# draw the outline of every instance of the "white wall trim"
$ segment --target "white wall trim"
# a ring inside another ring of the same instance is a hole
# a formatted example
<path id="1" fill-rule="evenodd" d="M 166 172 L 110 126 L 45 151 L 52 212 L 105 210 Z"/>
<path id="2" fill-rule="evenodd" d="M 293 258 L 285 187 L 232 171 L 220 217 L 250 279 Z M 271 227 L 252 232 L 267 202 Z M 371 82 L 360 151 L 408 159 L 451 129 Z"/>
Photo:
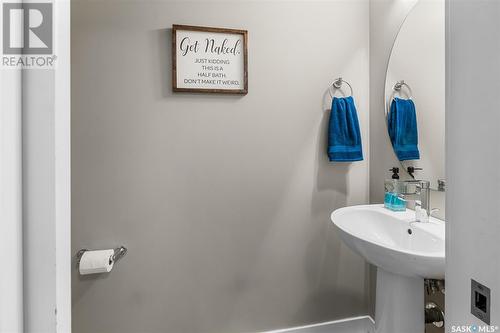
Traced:
<path id="1" fill-rule="evenodd" d="M 350 330 L 345 330 L 341 332 L 335 329 L 336 326 L 339 326 L 339 324 L 365 322 L 369 326 L 374 326 L 375 322 L 370 316 L 361 316 L 357 317 L 347 318 L 331 321 L 319 323 L 308 325 L 300 326 L 289 328 L 275 330 L 262 332 L 260 333 L 281 333 L 295 331 L 309 331 L 312 329 L 321 327 L 322 328 L 327 328 L 325 327 L 331 328 L 331 332 L 340 333 L 345 333 L 358 332 Z"/>
<path id="2" fill-rule="evenodd" d="M 23 331 L 16 331 L 28 333 L 34 332 L 67 333 L 71 332 L 71 254 L 70 175 L 70 15 L 70 0 L 51 0 L 53 5 L 54 53 L 57 57 L 54 69 L 32 69 L 22 70 L 22 100 L 23 216 Z"/>
<path id="3" fill-rule="evenodd" d="M 21 70 L 17 69 L 0 70 L 0 214 L 0 259 L 2 263 L 2 274 L 0 274 L 0 332 L 23 332 L 23 262 L 22 239 L 22 118 L 22 79 Z"/>
<path id="4" fill-rule="evenodd" d="M 54 124 L 55 138 L 55 228 L 56 268 L 55 272 L 56 282 L 56 333 L 71 333 L 71 133 L 71 113 L 70 46 L 70 19 L 71 15 L 70 8 L 70 0 L 55 0 L 54 6 L 55 24 L 55 54 L 59 57 L 55 73 L 55 107 L 54 112 L 55 120 Z"/>

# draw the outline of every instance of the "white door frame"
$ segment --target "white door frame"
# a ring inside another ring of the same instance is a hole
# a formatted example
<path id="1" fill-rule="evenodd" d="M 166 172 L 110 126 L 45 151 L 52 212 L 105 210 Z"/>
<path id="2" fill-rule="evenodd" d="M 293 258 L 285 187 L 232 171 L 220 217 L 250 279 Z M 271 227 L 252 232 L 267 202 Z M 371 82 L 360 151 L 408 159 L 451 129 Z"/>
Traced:
<path id="1" fill-rule="evenodd" d="M 46 332 L 71 333 L 71 244 L 70 109 L 70 0 L 52 0 L 53 5 L 54 53 L 57 57 L 55 70 L 40 70 L 0 69 L 0 259 L 2 263 L 2 273 L 0 277 L 0 333 L 23 333 L 36 332 L 39 327 L 49 328 Z M 38 99 L 31 99 L 35 96 L 52 95 L 51 103 L 37 104 Z M 50 212 L 47 216 L 39 217 L 33 207 L 42 208 Z M 43 257 L 35 255 L 43 244 L 43 253 L 50 254 Z M 41 158 L 45 161 L 39 170 L 36 162 Z M 42 144 L 36 141 L 38 137 L 48 139 Z"/>
<path id="2" fill-rule="evenodd" d="M 23 306 L 22 217 L 22 142 L 21 119 L 22 112 L 21 77 L 21 69 L 0 70 L 0 259 L 2 263 L 2 274 L 0 274 L 0 320 L 0 332 L 23 332 Z"/>
<path id="3" fill-rule="evenodd" d="M 55 181 L 55 229 L 56 235 L 55 239 L 56 259 L 56 304 L 57 308 L 56 319 L 56 333 L 71 333 L 71 220 L 71 87 L 70 65 L 71 59 L 70 45 L 71 33 L 71 21 L 70 0 L 56 0 L 54 13 L 55 19 L 55 30 L 56 52 L 58 63 L 55 72 Z"/>

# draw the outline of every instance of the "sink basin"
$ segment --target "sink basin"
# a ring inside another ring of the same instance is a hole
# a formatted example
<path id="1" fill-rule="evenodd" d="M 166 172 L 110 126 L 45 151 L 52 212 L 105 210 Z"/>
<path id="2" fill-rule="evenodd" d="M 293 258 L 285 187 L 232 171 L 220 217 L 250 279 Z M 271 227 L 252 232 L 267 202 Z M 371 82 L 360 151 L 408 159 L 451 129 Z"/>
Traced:
<path id="1" fill-rule="evenodd" d="M 424 312 L 424 278 L 433 278 L 440 279 L 444 278 L 445 264 L 445 222 L 431 217 L 427 223 L 415 222 L 415 212 L 409 209 L 403 212 L 393 212 L 380 205 L 364 205 L 347 207 L 335 210 L 331 215 L 331 219 L 343 241 L 349 247 L 377 267 L 376 306 L 376 313 L 375 324 L 377 333 L 391 333 L 395 332 L 414 333 L 423 333 L 425 329 Z"/>
<path id="2" fill-rule="evenodd" d="M 363 206 L 354 206 L 338 209 L 332 213 L 331 218 L 338 230 L 343 241 L 352 249 L 374 265 L 392 273 L 408 276 L 418 276 L 424 278 L 433 278 L 440 279 L 444 278 L 445 264 L 445 226 L 443 221 L 431 217 L 428 223 L 415 222 L 415 212 L 411 210 L 403 212 L 393 212 L 380 205 L 365 205 Z"/>

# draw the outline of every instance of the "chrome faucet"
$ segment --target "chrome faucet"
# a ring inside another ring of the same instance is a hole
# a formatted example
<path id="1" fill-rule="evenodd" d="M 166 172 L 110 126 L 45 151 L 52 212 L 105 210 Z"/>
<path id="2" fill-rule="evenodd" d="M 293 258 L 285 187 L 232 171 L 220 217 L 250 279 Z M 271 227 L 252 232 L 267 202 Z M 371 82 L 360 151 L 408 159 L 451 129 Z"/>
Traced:
<path id="1" fill-rule="evenodd" d="M 437 209 L 430 209 L 430 182 L 423 180 L 413 180 L 399 181 L 396 182 L 400 185 L 396 185 L 395 188 L 396 192 L 403 198 L 408 201 L 413 201 L 415 204 L 415 216 L 416 214 L 415 222 L 427 222 L 429 218 L 433 212 L 437 211 Z"/>
<path id="2" fill-rule="evenodd" d="M 420 180 L 417 186 L 418 192 L 420 196 L 420 205 L 421 209 L 425 209 L 428 217 L 430 216 L 430 183 L 431 182 L 427 181 Z"/>

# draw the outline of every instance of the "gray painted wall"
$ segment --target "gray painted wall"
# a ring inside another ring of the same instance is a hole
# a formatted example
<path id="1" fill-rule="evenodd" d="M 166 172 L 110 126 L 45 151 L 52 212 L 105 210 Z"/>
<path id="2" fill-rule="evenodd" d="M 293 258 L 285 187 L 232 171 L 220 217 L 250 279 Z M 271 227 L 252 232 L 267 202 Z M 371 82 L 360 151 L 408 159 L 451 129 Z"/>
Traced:
<path id="1" fill-rule="evenodd" d="M 500 263 L 498 259 L 500 248 L 500 208 L 499 204 L 500 190 L 500 175 L 498 171 L 500 133 L 499 128 L 500 120 L 498 92 L 500 88 L 500 3 L 496 1 L 447 1 L 447 104 L 446 111 L 447 173 L 449 181 L 446 203 L 448 210 L 447 236 L 446 299 L 447 332 L 451 331 L 453 325 L 485 325 L 470 313 L 470 278 L 474 279 L 491 288 L 491 325 L 496 326 L 500 325 Z M 481 82 L 481 88 L 474 82 Z"/>
<path id="2" fill-rule="evenodd" d="M 330 164 L 325 155 L 326 127 L 330 102 L 326 90 L 334 78 L 341 75 L 353 85 L 361 124 L 365 156 L 369 156 L 368 124 L 369 6 L 367 1 L 274 1 L 178 2 L 164 1 L 72 1 L 72 253 L 81 248 L 107 248 L 123 243 L 130 251 L 109 275 L 81 278 L 73 271 L 73 332 L 118 332 L 243 332 L 273 329 L 367 314 L 371 311 L 370 273 L 367 264 L 343 245 L 330 224 L 329 215 L 337 207 L 368 202 L 368 163 Z M 171 24 L 189 24 L 249 29 L 249 94 L 245 97 L 171 93 L 170 68 L 170 30 Z"/>

